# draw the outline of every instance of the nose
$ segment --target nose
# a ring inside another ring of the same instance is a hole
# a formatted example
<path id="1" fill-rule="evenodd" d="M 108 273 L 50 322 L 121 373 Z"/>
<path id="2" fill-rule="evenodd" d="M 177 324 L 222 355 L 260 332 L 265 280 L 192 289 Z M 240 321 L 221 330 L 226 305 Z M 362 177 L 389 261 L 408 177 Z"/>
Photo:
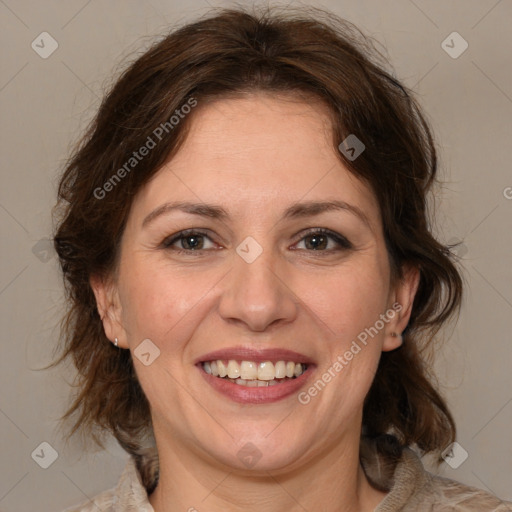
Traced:
<path id="1" fill-rule="evenodd" d="M 289 276 L 281 269 L 281 273 L 272 257 L 264 251 L 254 262 L 248 263 L 235 254 L 233 267 L 224 280 L 224 287 L 219 306 L 219 314 L 227 321 L 243 324 L 248 330 L 261 332 L 267 330 L 271 325 L 284 324 L 294 321 L 297 314 L 298 302 L 292 290 Z"/>

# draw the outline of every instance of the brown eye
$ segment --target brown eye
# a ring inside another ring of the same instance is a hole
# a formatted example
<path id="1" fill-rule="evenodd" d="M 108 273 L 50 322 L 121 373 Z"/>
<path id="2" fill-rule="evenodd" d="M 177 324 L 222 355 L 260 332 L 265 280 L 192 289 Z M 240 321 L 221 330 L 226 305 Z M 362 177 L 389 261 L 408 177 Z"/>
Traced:
<path id="1" fill-rule="evenodd" d="M 180 238 L 181 244 L 183 249 L 194 250 L 202 249 L 204 244 L 204 240 L 202 235 L 189 235 Z"/>
<path id="2" fill-rule="evenodd" d="M 213 248 L 213 243 L 206 234 L 198 231 L 189 230 L 187 231 L 183 231 L 166 239 L 162 244 L 162 247 L 168 249 L 175 250 L 179 252 L 190 252 L 204 250 Z M 207 240 L 210 240 L 210 246 L 208 246 Z"/>
<path id="3" fill-rule="evenodd" d="M 304 240 L 304 249 L 311 251 L 329 252 L 334 250 L 347 249 L 351 249 L 352 245 L 346 238 L 334 232 L 324 229 L 315 229 L 306 234 L 299 242 L 300 243 Z"/>
<path id="4" fill-rule="evenodd" d="M 316 234 L 312 235 L 309 235 L 303 239 L 307 242 L 304 243 L 307 249 L 317 250 L 322 249 L 326 249 L 329 241 L 327 236 L 320 234 Z"/>

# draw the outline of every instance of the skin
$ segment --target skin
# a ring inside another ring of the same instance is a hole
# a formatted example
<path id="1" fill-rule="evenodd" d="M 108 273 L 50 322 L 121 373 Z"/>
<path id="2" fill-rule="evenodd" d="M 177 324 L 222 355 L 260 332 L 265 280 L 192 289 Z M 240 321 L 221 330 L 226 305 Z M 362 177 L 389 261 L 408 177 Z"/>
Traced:
<path id="1" fill-rule="evenodd" d="M 133 356 L 136 372 L 150 405 L 160 462 L 160 483 L 149 499 L 156 512 L 179 510 L 238 511 L 372 511 L 385 496 L 368 483 L 358 459 L 363 402 L 371 384 L 381 352 L 396 349 L 402 341 L 390 333 L 401 333 L 407 325 L 419 278 L 417 269 L 406 269 L 404 279 L 393 286 L 378 204 L 371 190 L 346 170 L 332 145 L 329 118 L 323 104 L 259 93 L 197 106 L 186 143 L 135 197 L 122 240 L 118 270 L 110 279 L 91 278 L 107 337 L 119 340 L 119 348 L 133 350 L 147 337 L 160 349 L 160 356 L 148 367 Z M 361 333 L 397 302 L 403 307 L 324 389 L 305 406 L 293 395 L 272 404 L 237 404 L 205 384 L 193 361 L 210 351 L 239 345 L 289 348 L 313 358 L 317 366 L 308 386 L 317 380 Z M 230 218 L 222 220 L 176 211 L 158 216 L 142 228 L 144 217 L 169 200 L 214 204 L 225 208 Z M 361 209 L 369 224 L 345 209 L 294 219 L 283 219 L 283 211 L 296 202 L 342 200 Z M 208 231 L 202 251 L 176 252 L 192 239 L 179 240 L 166 249 L 161 243 L 170 236 L 191 227 Z M 347 238 L 354 248 L 345 249 L 328 237 L 328 245 L 314 251 L 304 230 L 324 227 Z M 264 249 L 261 255 L 250 265 L 236 253 L 236 247 L 249 235 Z M 263 456 L 250 470 L 236 455 L 248 441 L 254 444 Z"/>

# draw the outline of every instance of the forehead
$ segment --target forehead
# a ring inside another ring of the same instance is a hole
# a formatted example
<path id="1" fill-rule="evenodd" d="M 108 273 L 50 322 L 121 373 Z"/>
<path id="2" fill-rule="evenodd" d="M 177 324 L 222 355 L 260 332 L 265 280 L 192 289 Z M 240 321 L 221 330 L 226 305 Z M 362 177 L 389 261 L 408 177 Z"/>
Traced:
<path id="1" fill-rule="evenodd" d="M 219 99 L 201 104 L 200 99 L 193 114 L 186 139 L 178 152 L 155 175 L 136 198 L 136 210 L 143 214 L 148 210 L 168 201 L 182 200 L 220 204 L 237 215 L 243 215 L 244 211 L 265 212 L 284 210 L 289 204 L 305 200 L 340 200 L 352 203 L 364 211 L 372 223 L 380 223 L 380 217 L 376 200 L 370 188 L 349 172 L 338 155 L 333 139 L 331 120 L 326 106 L 319 101 L 307 100 L 292 95 L 277 96 L 266 93 L 257 93 L 240 97 Z"/>
<path id="2" fill-rule="evenodd" d="M 285 95 L 273 95 L 261 92 L 235 97 L 218 99 L 198 106 L 194 112 L 187 140 L 172 164 L 173 168 L 179 168 L 181 160 L 209 162 L 219 168 L 232 162 L 240 166 L 240 170 L 253 171 L 250 175 L 256 175 L 258 170 L 252 163 L 257 163 L 262 171 L 269 169 L 275 170 L 277 161 L 281 167 L 287 160 L 299 170 L 308 167 L 324 167 L 332 163 L 331 132 L 331 124 L 326 106 L 319 101 L 311 98 L 307 101 L 291 94 Z"/>

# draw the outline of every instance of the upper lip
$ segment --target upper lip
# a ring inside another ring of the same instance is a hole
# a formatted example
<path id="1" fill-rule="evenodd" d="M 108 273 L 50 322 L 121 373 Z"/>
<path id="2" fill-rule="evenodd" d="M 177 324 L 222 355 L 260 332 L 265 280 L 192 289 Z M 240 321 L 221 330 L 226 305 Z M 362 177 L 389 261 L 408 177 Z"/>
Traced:
<path id="1" fill-rule="evenodd" d="M 223 360 L 230 360 L 262 362 L 269 361 L 273 362 L 282 361 L 292 361 L 298 363 L 312 364 L 313 360 L 307 356 L 297 352 L 282 348 L 257 349 L 241 346 L 215 350 L 201 356 L 196 359 L 195 364 L 206 361 Z"/>

